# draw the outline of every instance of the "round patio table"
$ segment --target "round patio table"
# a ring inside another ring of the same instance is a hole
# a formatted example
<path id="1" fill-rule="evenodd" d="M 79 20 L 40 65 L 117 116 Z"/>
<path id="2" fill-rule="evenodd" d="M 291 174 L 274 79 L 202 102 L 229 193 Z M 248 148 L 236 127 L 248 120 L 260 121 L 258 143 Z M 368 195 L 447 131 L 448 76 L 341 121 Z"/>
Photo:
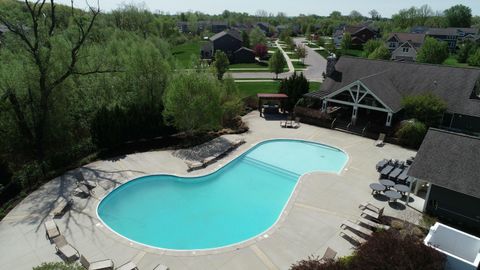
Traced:
<path id="1" fill-rule="evenodd" d="M 405 185 L 397 184 L 394 187 L 394 189 L 401 193 L 403 196 L 406 192 L 410 191 L 410 187 Z"/>
<path id="2" fill-rule="evenodd" d="M 388 197 L 391 202 L 396 202 L 396 200 L 401 198 L 402 196 L 399 192 L 390 190 L 389 190 L 384 193 L 384 195 Z"/>
<path id="3" fill-rule="evenodd" d="M 369 185 L 372 190 L 372 194 L 377 193 L 384 191 L 386 187 L 383 185 L 379 183 L 372 183 Z"/>
<path id="4" fill-rule="evenodd" d="M 379 180 L 380 184 L 384 185 L 386 188 L 388 190 L 395 185 L 395 182 L 392 181 L 387 179 L 383 179 Z"/>

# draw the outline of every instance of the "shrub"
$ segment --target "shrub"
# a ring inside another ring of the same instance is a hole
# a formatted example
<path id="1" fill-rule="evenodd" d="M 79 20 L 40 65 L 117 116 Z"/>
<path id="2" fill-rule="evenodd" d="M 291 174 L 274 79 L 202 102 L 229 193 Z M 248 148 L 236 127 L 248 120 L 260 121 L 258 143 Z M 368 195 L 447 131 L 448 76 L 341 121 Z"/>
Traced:
<path id="1" fill-rule="evenodd" d="M 441 122 L 443 115 L 447 108 L 446 102 L 440 98 L 430 93 L 420 95 L 412 96 L 408 96 L 403 99 L 402 103 L 407 117 L 416 119 L 424 123 L 427 127 L 436 126 Z"/>
<path id="2" fill-rule="evenodd" d="M 268 49 L 266 45 L 262 44 L 256 44 L 254 48 L 255 55 L 261 59 L 265 59 L 268 53 Z"/>
<path id="3" fill-rule="evenodd" d="M 224 75 L 228 69 L 229 64 L 230 64 L 227 56 L 223 51 L 217 50 L 215 53 L 215 60 L 213 64 L 215 68 L 218 80 L 222 80 Z"/>
<path id="4" fill-rule="evenodd" d="M 33 270 L 80 270 L 84 269 L 83 267 L 78 264 L 74 263 L 75 264 L 69 264 L 62 262 L 52 262 L 48 263 L 43 263 L 39 266 L 35 267 L 33 267 Z"/>
<path id="5" fill-rule="evenodd" d="M 280 86 L 279 93 L 283 93 L 288 95 L 288 99 L 285 105 L 286 110 L 292 112 L 295 105 L 303 96 L 305 94 L 309 92 L 309 85 L 308 81 L 305 76 L 301 72 L 299 76 L 295 73 L 290 77 L 282 80 Z"/>
<path id="6" fill-rule="evenodd" d="M 472 66 L 480 66 L 480 48 L 477 48 L 468 58 L 468 64 Z"/>
<path id="7" fill-rule="evenodd" d="M 417 148 L 420 146 L 427 132 L 427 127 L 421 122 L 417 120 L 413 119 L 413 120 L 404 121 L 401 128 L 396 132 L 396 136 L 399 138 L 401 145 Z"/>
<path id="8" fill-rule="evenodd" d="M 348 269 L 344 264 L 337 261 L 332 261 L 334 260 L 324 262 L 319 259 L 321 258 L 314 256 L 309 256 L 306 260 L 302 260 L 296 263 L 290 267 L 290 270 L 344 270 Z"/>
<path id="9" fill-rule="evenodd" d="M 390 51 L 385 47 L 383 46 L 381 46 L 377 48 L 369 55 L 368 56 L 369 59 L 376 59 L 385 60 L 389 60 L 391 57 Z"/>
<path id="10" fill-rule="evenodd" d="M 369 57 L 369 55 L 373 53 L 377 48 L 381 47 L 385 47 L 384 43 L 382 40 L 378 39 L 370 39 L 364 44 L 363 48 L 364 52 L 364 56 Z"/>
<path id="11" fill-rule="evenodd" d="M 441 64 L 448 58 L 449 54 L 448 50 L 448 46 L 446 42 L 439 41 L 431 37 L 427 37 L 424 43 L 418 52 L 416 60 L 421 63 Z"/>

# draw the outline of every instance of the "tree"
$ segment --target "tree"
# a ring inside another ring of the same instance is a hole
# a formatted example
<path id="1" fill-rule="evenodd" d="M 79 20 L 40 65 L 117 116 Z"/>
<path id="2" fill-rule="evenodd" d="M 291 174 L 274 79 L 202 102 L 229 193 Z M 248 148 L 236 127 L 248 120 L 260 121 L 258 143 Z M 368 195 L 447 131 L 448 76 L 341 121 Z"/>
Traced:
<path id="1" fill-rule="evenodd" d="M 402 126 L 399 129 L 395 134 L 398 138 L 402 145 L 415 148 L 419 148 L 427 132 L 427 128 L 425 124 L 415 119 L 410 120 L 402 122 Z"/>
<path id="2" fill-rule="evenodd" d="M 354 21 L 359 21 L 363 19 L 363 15 L 359 12 L 355 10 L 352 10 L 349 15 L 350 19 Z"/>
<path id="3" fill-rule="evenodd" d="M 424 123 L 429 127 L 434 127 L 438 126 L 441 122 L 443 115 L 447 108 L 446 102 L 431 93 L 424 94 L 413 96 L 407 96 L 402 100 L 402 104 L 404 108 L 406 116 L 410 118 L 416 119 Z"/>
<path id="4" fill-rule="evenodd" d="M 59 90 L 64 82 L 71 77 L 110 72 L 98 66 L 82 70 L 77 67 L 82 58 L 81 52 L 87 42 L 99 12 L 99 8 L 89 8 L 90 18 L 78 16 L 72 6 L 71 17 L 76 31 L 61 29 L 57 23 L 57 17 L 56 6 L 53 0 L 48 5 L 45 0 L 34 2 L 25 1 L 25 8 L 30 15 L 31 22 L 27 31 L 22 23 L 18 24 L 3 16 L 0 16 L 0 23 L 4 24 L 16 38 L 24 54 L 15 56 L 32 65 L 29 85 L 25 85 L 26 89 L 19 89 L 18 86 L 4 84 L 0 86 L 1 91 L 0 95 L 1 99 L 8 100 L 16 115 L 16 123 L 20 132 L 26 140 L 28 145 L 32 145 L 34 155 L 38 161 L 43 162 L 46 155 L 45 148 L 45 133 L 51 111 L 51 100 L 53 93 Z M 24 91 L 28 91 L 31 101 L 25 104 L 20 104 L 20 93 Z"/>
<path id="5" fill-rule="evenodd" d="M 369 11 L 369 15 L 371 16 L 371 19 L 377 21 L 375 20 L 379 20 L 381 19 L 381 15 L 380 14 L 377 10 L 373 9 Z"/>
<path id="6" fill-rule="evenodd" d="M 33 270 L 80 270 L 84 269 L 83 267 L 78 264 L 69 264 L 61 262 L 57 262 L 53 263 L 43 263 L 39 266 L 35 267 L 33 267 Z"/>
<path id="7" fill-rule="evenodd" d="M 471 54 L 468 59 L 468 64 L 472 66 L 475 66 L 480 67 L 480 48 L 478 48 L 474 51 L 475 52 Z"/>
<path id="8" fill-rule="evenodd" d="M 437 39 L 431 37 L 427 37 L 423 45 L 418 52 L 417 57 L 417 61 L 423 63 L 440 64 L 444 62 L 448 57 L 449 53 L 448 51 L 448 47 L 447 43 L 441 41 L 435 40 Z"/>
<path id="9" fill-rule="evenodd" d="M 174 75 L 164 95 L 164 118 L 167 124 L 171 124 L 177 129 L 188 133 L 201 132 L 218 129 L 221 125 L 223 113 L 221 104 L 222 90 L 221 82 L 216 79 L 207 72 L 191 72 L 180 72 Z"/>
<path id="10" fill-rule="evenodd" d="M 308 52 L 305 45 L 301 44 L 298 44 L 296 48 L 296 52 L 298 56 L 302 61 L 303 64 L 304 62 L 304 61 L 308 54 Z"/>
<path id="11" fill-rule="evenodd" d="M 275 52 L 269 60 L 269 70 L 274 73 L 276 74 L 276 79 L 278 79 L 278 74 L 282 73 L 287 64 L 285 59 L 283 55 L 280 51 L 275 51 Z"/>
<path id="12" fill-rule="evenodd" d="M 254 48 L 255 55 L 260 59 L 265 59 L 265 58 L 268 54 L 268 47 L 266 45 L 262 44 L 257 44 Z"/>
<path id="13" fill-rule="evenodd" d="M 340 11 L 332 11 L 329 16 L 329 18 L 334 19 L 341 19 L 342 15 Z"/>
<path id="14" fill-rule="evenodd" d="M 444 11 L 444 13 L 446 17 L 448 22 L 448 26 L 453 27 L 471 27 L 472 18 L 471 9 L 468 7 L 460 4 L 458 5 L 452 6 L 452 7 Z"/>
<path id="15" fill-rule="evenodd" d="M 476 45 L 473 41 L 469 40 L 465 40 L 459 47 L 460 47 L 457 53 L 457 59 L 459 63 L 466 63 L 471 54 L 473 54 L 476 50 L 477 46 Z"/>
<path id="16" fill-rule="evenodd" d="M 279 93 L 282 93 L 288 95 L 288 99 L 285 105 L 286 110 L 292 112 L 296 104 L 303 96 L 305 94 L 309 92 L 309 83 L 305 76 L 301 72 L 299 76 L 296 72 L 288 78 L 282 80 L 281 85 L 280 83 Z"/>
<path id="17" fill-rule="evenodd" d="M 306 28 L 305 33 L 305 35 L 307 40 L 311 40 L 312 31 L 312 27 L 310 23 Z"/>
<path id="18" fill-rule="evenodd" d="M 377 47 L 368 57 L 370 59 L 376 59 L 385 60 L 389 60 L 391 57 L 390 51 L 384 46 L 379 46 L 381 47 Z"/>
<path id="19" fill-rule="evenodd" d="M 377 48 L 381 47 L 385 47 L 385 45 L 383 41 L 379 39 L 370 39 L 363 45 L 364 55 L 364 56 L 369 57 L 369 55 L 373 53 Z"/>
<path id="20" fill-rule="evenodd" d="M 351 49 L 352 45 L 352 39 L 351 34 L 347 32 L 343 36 L 343 38 L 341 42 L 341 46 L 342 50 L 346 50 Z"/>
<path id="21" fill-rule="evenodd" d="M 213 64 L 215 68 L 218 80 L 222 80 L 223 76 L 226 72 L 228 69 L 229 64 L 230 64 L 227 56 L 223 51 L 217 50 L 215 54 L 215 60 Z"/>
<path id="22" fill-rule="evenodd" d="M 246 31 L 242 31 L 242 35 L 243 45 L 245 47 L 250 48 L 252 47 L 250 43 L 250 38 L 247 32 Z"/>
<path id="23" fill-rule="evenodd" d="M 251 46 L 255 46 L 258 44 L 266 44 L 267 42 L 266 37 L 264 33 L 259 27 L 255 27 L 250 33 L 250 42 Z"/>

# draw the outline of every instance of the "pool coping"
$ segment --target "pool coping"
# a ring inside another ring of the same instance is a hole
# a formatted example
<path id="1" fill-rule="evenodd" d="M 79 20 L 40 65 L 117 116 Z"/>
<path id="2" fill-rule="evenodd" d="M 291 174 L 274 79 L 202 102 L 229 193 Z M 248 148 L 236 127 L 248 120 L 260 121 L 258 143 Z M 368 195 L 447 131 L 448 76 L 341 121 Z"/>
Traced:
<path id="1" fill-rule="evenodd" d="M 332 145 L 311 140 L 286 138 L 272 138 L 249 144 L 249 148 L 234 156 L 224 164 L 221 164 L 209 172 L 193 176 L 177 174 L 153 173 L 143 175 L 129 178 L 119 186 L 106 190 L 94 207 L 96 218 L 101 222 L 95 226 L 102 229 L 109 235 L 117 236 L 114 238 L 132 247 L 151 253 L 164 255 L 183 256 L 196 256 L 211 255 L 238 250 L 252 245 L 268 238 L 272 235 L 285 220 L 293 207 L 299 193 L 305 177 L 314 174 L 341 175 L 347 170 L 350 163 L 350 157 L 347 151 L 342 148 Z M 98 213 L 98 209 L 101 203 L 110 193 L 128 183 L 137 179 L 150 176 L 172 176 L 182 178 L 197 178 L 207 176 L 213 174 L 235 161 L 242 156 L 255 147 L 263 143 L 277 140 L 281 140 L 298 141 L 318 144 L 337 149 L 345 154 L 347 158 L 340 170 L 336 173 L 317 171 L 310 172 L 300 175 L 291 193 L 283 207 L 281 212 L 273 224 L 264 231 L 254 236 L 240 242 L 215 248 L 202 249 L 182 250 L 170 249 L 157 247 L 138 242 L 120 234 L 106 224 L 100 217 Z"/>

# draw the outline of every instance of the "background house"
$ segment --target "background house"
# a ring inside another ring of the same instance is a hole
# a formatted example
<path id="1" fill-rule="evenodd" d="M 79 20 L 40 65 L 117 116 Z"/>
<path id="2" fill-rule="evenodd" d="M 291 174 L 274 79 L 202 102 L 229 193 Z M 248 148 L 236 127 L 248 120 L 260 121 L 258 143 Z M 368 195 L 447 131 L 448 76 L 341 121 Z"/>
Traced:
<path id="1" fill-rule="evenodd" d="M 343 56 L 337 62 L 332 56 L 327 59 L 327 76 L 319 91 L 312 92 L 305 95 L 307 97 L 318 99 L 322 102 L 322 111 L 328 112 L 330 107 L 337 107 L 336 123 L 343 123 L 363 127 L 368 125 L 372 129 L 389 131 L 391 126 L 403 118 L 402 111 L 403 107 L 402 101 L 405 96 L 432 93 L 447 102 L 447 111 L 444 115 L 442 127 L 457 130 L 480 134 L 480 99 L 478 95 L 479 91 L 480 69 L 458 68 L 436 65 L 366 59 Z"/>
<path id="2" fill-rule="evenodd" d="M 230 63 L 251 63 L 255 62 L 255 53 L 250 49 L 243 46 L 243 41 L 241 35 L 241 33 L 235 30 L 226 30 L 228 31 L 223 31 L 210 37 L 209 42 L 202 47 L 201 54 L 201 59 L 213 59 L 214 55 L 217 50 L 222 51 L 226 54 L 229 59 Z"/>
<path id="3" fill-rule="evenodd" d="M 391 59 L 398 61 L 415 61 L 417 53 L 420 48 L 423 44 L 425 40 L 425 34 L 411 33 L 391 33 L 386 41 L 386 47 L 390 50 L 391 54 Z"/>
<path id="4" fill-rule="evenodd" d="M 425 202 L 424 211 L 451 223 L 459 224 L 465 227 L 476 229 L 480 234 L 480 138 L 463 134 L 437 129 L 430 129 L 427 134 L 421 146 L 409 171 L 409 176 L 430 183 Z"/>
<path id="5" fill-rule="evenodd" d="M 418 26 L 411 29 L 411 33 L 422 33 L 427 36 L 432 37 L 438 40 L 442 41 L 447 42 L 449 50 L 452 52 L 455 52 L 457 48 L 457 43 L 464 40 L 466 38 L 480 34 L 479 33 L 479 29 L 475 28 L 458 28 L 454 27 L 444 28 L 436 28 L 418 27 Z"/>
<path id="6" fill-rule="evenodd" d="M 333 37 L 333 41 L 336 47 L 337 48 L 341 48 L 341 44 L 344 36 L 347 32 L 351 35 L 352 41 L 352 47 L 360 47 L 364 45 L 368 40 L 373 39 L 378 37 L 378 31 L 374 29 L 367 25 L 353 26 L 351 25 L 341 26 L 341 27 L 334 31 Z"/>

